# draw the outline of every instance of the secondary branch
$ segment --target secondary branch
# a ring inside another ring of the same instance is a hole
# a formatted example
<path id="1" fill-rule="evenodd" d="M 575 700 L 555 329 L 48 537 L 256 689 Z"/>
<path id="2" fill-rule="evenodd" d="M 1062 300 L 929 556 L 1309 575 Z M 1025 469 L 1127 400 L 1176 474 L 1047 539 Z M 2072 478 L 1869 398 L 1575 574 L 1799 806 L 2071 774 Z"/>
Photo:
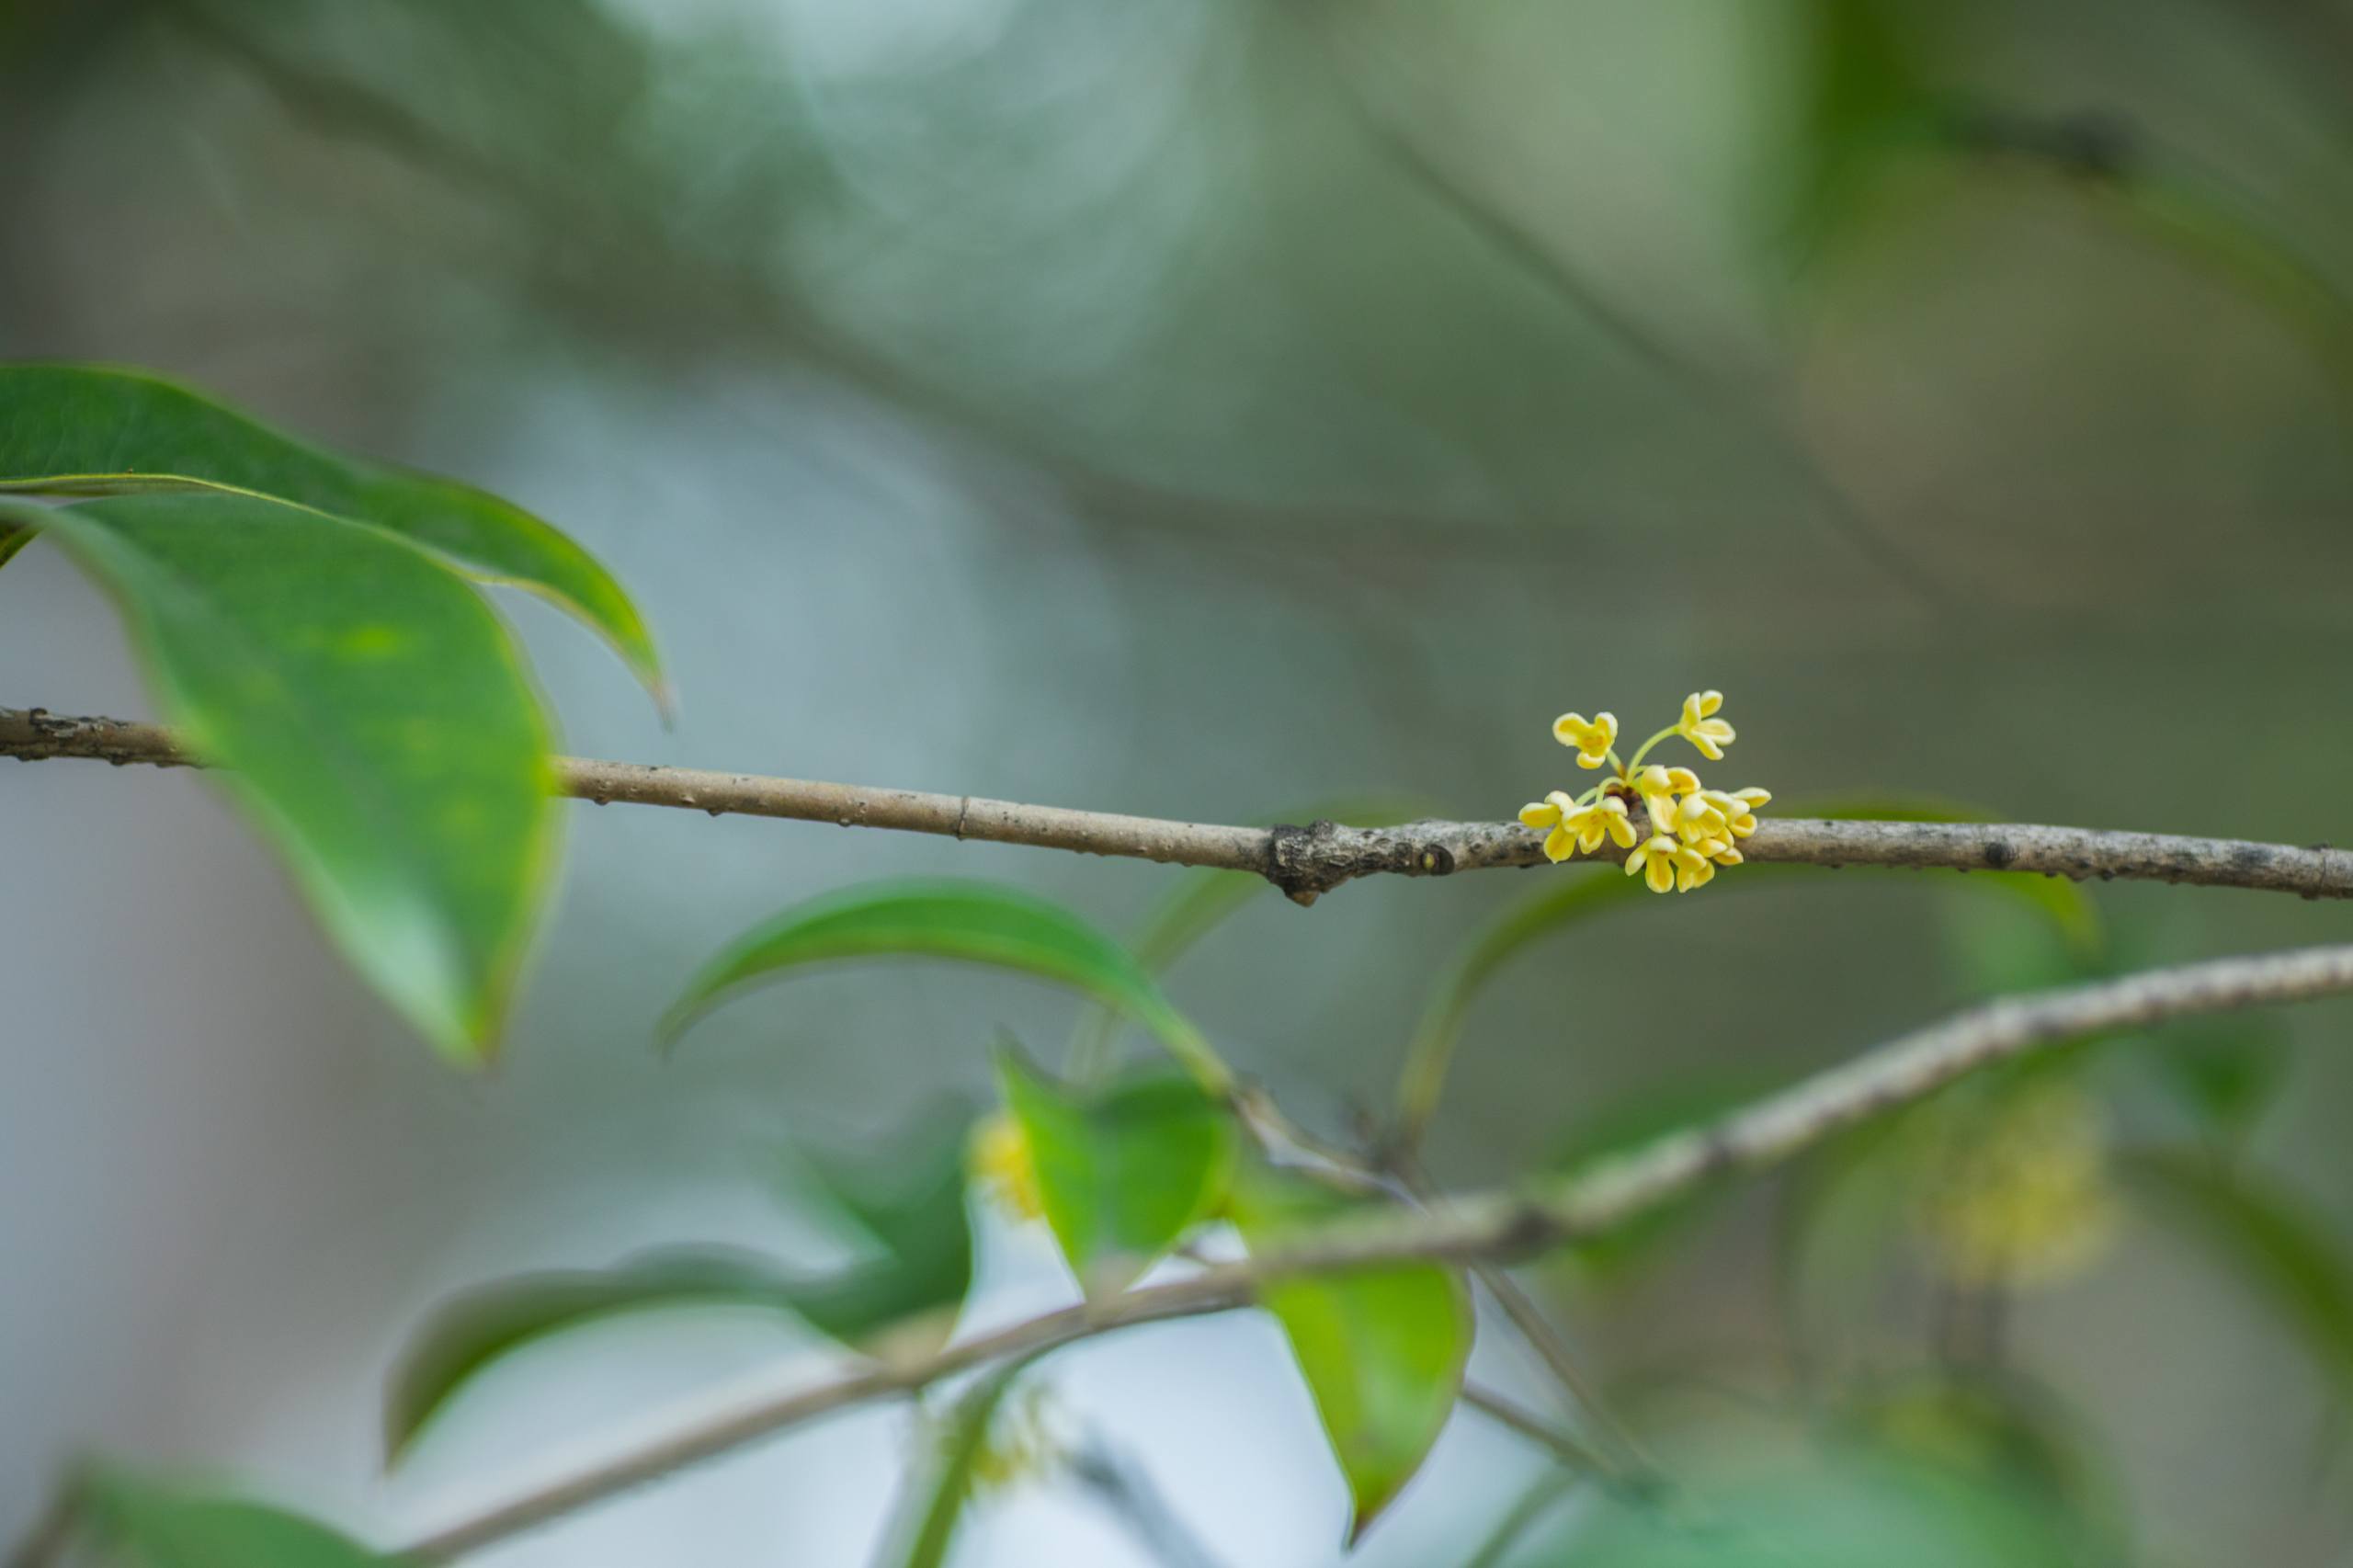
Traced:
<path id="1" fill-rule="evenodd" d="M 1543 865 L 1540 836 L 1515 823 L 1423 821 L 1389 828 L 1352 828 L 1325 822 L 1270 828 L 1199 824 L 947 794 L 581 758 L 559 758 L 562 792 L 600 804 L 630 803 L 922 833 L 1258 874 L 1303 904 L 1356 878 L 1377 874 L 1438 876 L 1471 869 Z M 1748 860 L 1769 863 L 2035 872 L 2075 880 L 2121 878 L 2295 892 L 2312 899 L 2353 897 L 2353 852 L 2245 841 L 2036 825 L 1767 818 L 1741 846 Z M 0 755 L 24 759 L 85 758 L 122 765 L 200 766 L 165 728 L 145 723 L 0 708 Z"/>
<path id="2" fill-rule="evenodd" d="M 488 1546 L 601 1499 L 835 1411 L 905 1392 L 1006 1357 L 1032 1355 L 1125 1327 L 1249 1306 L 1267 1281 L 1404 1263 L 1507 1261 L 1601 1233 L 1708 1182 L 1771 1166 L 1860 1121 L 1914 1104 L 1968 1073 L 2073 1039 L 2188 1016 L 2353 991 L 2353 944 L 2210 961 L 1998 1001 L 1961 1013 L 1809 1078 L 1710 1125 L 1673 1134 L 1566 1182 L 1457 1198 L 1427 1211 L 1383 1206 L 1336 1222 L 1282 1252 L 1207 1267 L 1187 1278 L 1035 1317 L 918 1358 L 876 1366 L 817 1386 L 777 1386 L 775 1373 L 674 1416 L 617 1446 L 556 1461 L 544 1473 L 415 1542 L 404 1555 L 420 1562 L 442 1562 Z"/>

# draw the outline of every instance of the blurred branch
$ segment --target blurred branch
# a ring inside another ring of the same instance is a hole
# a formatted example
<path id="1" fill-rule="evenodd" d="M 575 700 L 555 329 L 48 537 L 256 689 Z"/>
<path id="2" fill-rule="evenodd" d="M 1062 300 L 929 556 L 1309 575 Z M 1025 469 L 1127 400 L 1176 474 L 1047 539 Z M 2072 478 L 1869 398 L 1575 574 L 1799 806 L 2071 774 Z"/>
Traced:
<path id="1" fill-rule="evenodd" d="M 250 76 L 285 112 L 324 137 L 372 148 L 462 193 L 523 215 L 541 236 L 552 237 L 574 265 L 539 278 L 544 286 L 624 277 L 637 281 L 619 298 L 608 289 L 574 302 L 603 322 L 619 310 L 667 312 L 653 324 L 665 337 L 675 335 L 681 309 L 701 313 L 735 353 L 755 332 L 808 367 L 881 403 L 947 443 L 1008 460 L 1043 476 L 1077 506 L 1130 522 L 1185 528 L 1189 539 L 1211 523 L 1239 524 L 1245 536 L 1263 524 L 1346 526 L 1353 541 L 1374 529 L 1423 533 L 1449 520 L 1413 511 L 1199 494 L 1120 472 L 1040 431 L 991 397 L 964 391 L 836 325 L 803 287 L 756 246 L 751 259 L 728 247 L 683 248 L 648 221 L 658 205 L 614 199 L 619 181 L 604 169 L 587 184 L 556 182 L 478 148 L 363 79 L 316 65 L 258 29 L 242 28 L 199 0 L 173 0 L 157 14 Z M 984 462 L 965 477 L 976 487 L 992 482 Z M 1032 506 L 1031 496 L 1016 493 L 1007 508 Z"/>
<path id="2" fill-rule="evenodd" d="M 1472 1557 L 1466 1560 L 1465 1568 L 1499 1568 L 1518 1543 L 1543 1515 L 1570 1494 L 1577 1483 L 1574 1477 L 1555 1472 L 1540 1477 L 1502 1517 Z"/>
<path id="3" fill-rule="evenodd" d="M 1672 1200 L 1705 1183 L 1776 1165 L 1845 1129 L 1909 1106 L 1969 1073 L 2085 1036 L 2180 1017 L 2353 992 L 2353 944 L 2212 960 L 1999 1001 L 1962 1012 L 1811 1077 L 1709 1125 L 1680 1131 L 1593 1167 L 1587 1174 L 1517 1191 L 1466 1195 L 1430 1213 L 1387 1206 L 1359 1212 L 1302 1235 L 1285 1250 L 1207 1267 L 1188 1278 L 1040 1315 L 925 1356 L 876 1364 L 826 1384 L 779 1388 L 775 1372 L 681 1413 L 604 1452 L 574 1458 L 415 1542 L 405 1555 L 424 1563 L 455 1559 L 677 1470 L 841 1409 L 919 1390 L 942 1378 L 1011 1357 L 1033 1355 L 1130 1326 L 1233 1310 L 1255 1303 L 1262 1285 L 1284 1278 L 1423 1262 L 1455 1264 L 1518 1258 L 1594 1236 Z"/>
<path id="4" fill-rule="evenodd" d="M 1350 828 L 1326 822 L 1269 828 L 1191 823 L 955 795 L 588 759 L 559 758 L 561 792 L 600 804 L 620 802 L 894 830 L 1256 873 L 1302 904 L 1357 878 L 1371 875 L 1442 876 L 1465 870 L 1543 865 L 1541 836 L 1514 823 L 1421 821 L 1388 828 Z M 2309 899 L 2353 897 L 2353 852 L 2256 842 L 2042 825 L 1768 818 L 1739 847 L 1753 862 L 2029 872 L 2075 880 L 2119 878 L 2293 892 Z M 97 759 L 118 765 L 201 766 L 167 730 L 147 723 L 0 708 L 0 757 Z M 1626 852 L 1605 845 L 1595 861 L 1621 861 Z"/>
<path id="5" fill-rule="evenodd" d="M 1714 367 L 1688 352 L 1620 304 L 1535 230 L 1451 165 L 1404 116 L 1378 104 L 1324 38 L 1317 21 L 1301 21 L 1325 56 L 1340 101 L 1377 149 L 1426 196 L 1447 210 L 1533 280 L 1598 326 L 1635 358 L 1654 368 L 1688 397 L 1725 424 L 1758 438 L 1798 483 L 1830 526 L 1861 556 L 1920 599 L 1941 609 L 1953 608 L 1950 597 L 1924 568 L 1892 541 L 1832 478 L 1799 437 Z"/>
<path id="6" fill-rule="evenodd" d="M 1097 1434 L 1093 1434 L 1068 1462 L 1069 1472 L 1155 1557 L 1169 1568 L 1221 1568 L 1221 1561 L 1203 1544 L 1170 1506 L 1144 1470 Z"/>

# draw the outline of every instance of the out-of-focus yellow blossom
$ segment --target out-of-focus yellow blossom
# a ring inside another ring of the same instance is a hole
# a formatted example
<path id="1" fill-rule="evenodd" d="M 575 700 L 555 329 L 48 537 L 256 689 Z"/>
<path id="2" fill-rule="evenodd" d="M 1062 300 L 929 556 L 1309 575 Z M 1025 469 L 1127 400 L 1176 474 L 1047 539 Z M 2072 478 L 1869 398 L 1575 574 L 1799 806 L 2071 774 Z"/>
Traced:
<path id="1" fill-rule="evenodd" d="M 2079 1274 L 2101 1256 L 2117 1231 L 2118 1205 L 2109 1176 L 2107 1125 L 2098 1101 L 2078 1085 L 2063 1083 L 2035 1088 L 1994 1110 L 1971 1114 L 1953 1123 L 1929 1148 L 1919 1199 L 1920 1234 L 1937 1271 L 1958 1285 L 2018 1287 L 2053 1283 Z"/>
<path id="2" fill-rule="evenodd" d="M 1006 1212 L 1019 1220 L 1035 1220 L 1042 1215 L 1042 1200 L 1029 1142 L 1019 1121 L 1009 1114 L 1001 1112 L 980 1120 L 973 1129 L 966 1164 L 972 1178 Z"/>
<path id="3" fill-rule="evenodd" d="M 1709 760 L 1722 760 L 1723 747 L 1733 744 L 1736 734 L 1728 722 L 1711 717 L 1722 707 L 1723 698 L 1720 691 L 1709 690 L 1691 694 L 1685 699 L 1676 730 Z"/>
<path id="4" fill-rule="evenodd" d="M 1603 711 L 1589 722 L 1578 713 L 1565 713 L 1554 721 L 1553 734 L 1560 744 L 1576 748 L 1579 767 L 1597 770 L 1607 765 L 1619 731 L 1618 722 L 1612 713 Z"/>
<path id="5" fill-rule="evenodd" d="M 1055 1415 L 1049 1392 L 1043 1385 L 1029 1384 L 1017 1390 L 1009 1403 L 995 1414 L 983 1442 L 973 1456 L 971 1473 L 974 1492 L 983 1495 L 1002 1494 L 1027 1481 L 1050 1475 L 1067 1457 L 1068 1445 L 1055 1428 Z"/>
<path id="6" fill-rule="evenodd" d="M 1554 863 L 1599 851 L 1606 841 L 1628 851 L 1624 867 L 1656 892 L 1688 891 L 1711 881 L 1719 869 L 1744 863 L 1735 843 L 1756 831 L 1756 810 L 1771 800 L 1768 791 L 1753 788 L 1730 792 L 1708 789 L 1689 767 L 1643 763 L 1660 743 L 1680 736 L 1712 759 L 1734 738 L 1730 724 L 1712 716 L 1724 700 L 1718 691 L 1690 694 L 1677 722 L 1650 736 L 1625 763 L 1616 760 L 1617 720 L 1607 711 L 1589 722 L 1574 712 L 1563 715 L 1553 724 L 1556 740 L 1576 748 L 1581 767 L 1613 768 L 1612 778 L 1576 798 L 1558 790 L 1521 810 L 1518 820 L 1530 829 L 1545 833 L 1543 851 Z M 1639 828 L 1631 810 L 1638 801 L 1645 820 Z"/>

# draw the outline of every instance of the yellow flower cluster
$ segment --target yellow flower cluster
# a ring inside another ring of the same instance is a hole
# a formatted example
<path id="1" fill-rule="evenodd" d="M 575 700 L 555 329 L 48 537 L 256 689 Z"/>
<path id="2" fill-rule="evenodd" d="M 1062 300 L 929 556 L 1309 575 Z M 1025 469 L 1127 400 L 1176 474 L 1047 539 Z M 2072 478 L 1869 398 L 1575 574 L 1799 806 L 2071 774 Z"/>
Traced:
<path id="1" fill-rule="evenodd" d="M 1752 788 L 1730 792 L 1707 789 L 1689 767 L 1643 764 L 1654 746 L 1679 735 L 1709 760 L 1719 760 L 1735 737 L 1731 723 L 1715 716 L 1724 702 L 1721 692 L 1710 690 L 1687 696 L 1678 720 L 1648 739 L 1628 762 L 1620 762 L 1614 747 L 1620 729 L 1614 714 L 1563 714 L 1552 725 L 1555 739 L 1576 751 L 1580 768 L 1610 770 L 1610 777 L 1578 797 L 1558 790 L 1519 812 L 1521 824 L 1546 834 L 1543 851 L 1554 863 L 1599 850 L 1606 841 L 1625 851 L 1626 874 L 1642 875 L 1654 892 L 1688 892 L 1711 881 L 1719 868 L 1742 863 L 1737 842 L 1755 833 L 1756 811 L 1771 799 L 1767 790 Z M 1643 808 L 1639 826 L 1632 807 Z"/>

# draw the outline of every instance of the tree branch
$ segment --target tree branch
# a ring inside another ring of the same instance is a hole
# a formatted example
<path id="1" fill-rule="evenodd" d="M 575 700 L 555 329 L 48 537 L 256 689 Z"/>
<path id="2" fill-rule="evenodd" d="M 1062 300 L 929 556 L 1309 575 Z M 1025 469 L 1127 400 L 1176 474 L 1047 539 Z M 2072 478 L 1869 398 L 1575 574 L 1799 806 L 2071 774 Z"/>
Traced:
<path id="1" fill-rule="evenodd" d="M 560 758 L 562 792 L 598 803 L 631 803 L 921 833 L 1257 874 L 1302 904 L 1358 877 L 1379 874 L 1422 876 L 1544 864 L 1540 836 L 1514 823 L 1417 822 L 1389 828 L 1349 828 L 1326 822 L 1269 828 L 1200 824 L 937 793 L 579 758 Z M 1768 818 L 1741 846 L 1748 860 L 1769 863 L 2035 872 L 2076 880 L 2121 878 L 2295 892 L 2309 899 L 2353 897 L 2353 852 L 2246 841 L 2037 825 Z M 86 758 L 123 765 L 201 766 L 168 731 L 153 724 L 0 708 L 0 755 L 25 759 Z M 1598 859 L 1621 860 L 1625 852 L 1606 846 Z"/>
<path id="2" fill-rule="evenodd" d="M 1711 1181 L 1775 1165 L 1853 1125 L 1915 1102 L 1972 1071 L 2087 1035 L 2181 1017 L 2353 991 L 2353 944 L 2210 961 L 1994 1002 L 1953 1016 L 1811 1077 L 1711 1125 L 1673 1134 L 1574 1177 L 1517 1191 L 1467 1195 L 1428 1212 L 1385 1206 L 1336 1221 L 1282 1252 L 1207 1267 L 1189 1278 L 1035 1317 L 921 1358 L 878 1365 L 814 1387 L 779 1387 L 775 1373 L 678 1414 L 618 1446 L 551 1465 L 546 1473 L 417 1540 L 405 1554 L 421 1562 L 443 1562 L 485 1547 L 601 1499 L 835 1411 L 902 1393 L 1006 1357 L 1033 1355 L 1120 1328 L 1249 1306 L 1269 1280 L 1415 1262 L 1508 1261 L 1599 1233 Z"/>

